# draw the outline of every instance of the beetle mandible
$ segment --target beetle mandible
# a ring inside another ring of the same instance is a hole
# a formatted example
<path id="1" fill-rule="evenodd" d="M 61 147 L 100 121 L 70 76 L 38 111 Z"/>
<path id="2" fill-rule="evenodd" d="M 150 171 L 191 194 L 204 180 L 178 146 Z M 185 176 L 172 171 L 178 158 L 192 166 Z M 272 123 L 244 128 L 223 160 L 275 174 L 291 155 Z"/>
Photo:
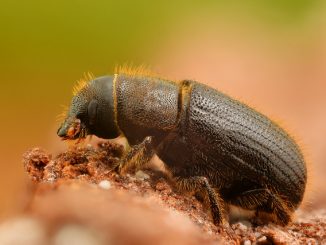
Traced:
<path id="1" fill-rule="evenodd" d="M 267 215 L 270 220 L 284 226 L 291 221 L 291 217 L 302 201 L 307 181 L 307 171 L 304 158 L 297 144 L 284 130 L 268 118 L 250 107 L 214 89 L 195 81 L 188 80 L 174 82 L 144 73 L 145 72 L 122 69 L 114 75 L 95 78 L 80 86 L 75 92 L 66 118 L 57 133 L 62 139 L 77 139 L 92 135 L 107 139 L 111 139 L 123 135 L 131 147 L 117 167 L 117 172 L 124 172 L 131 166 L 139 168 L 156 154 L 163 162 L 175 181 L 176 186 L 179 190 L 199 193 L 208 203 L 215 224 L 226 222 L 228 206 L 232 205 L 255 211 L 257 217 Z"/>

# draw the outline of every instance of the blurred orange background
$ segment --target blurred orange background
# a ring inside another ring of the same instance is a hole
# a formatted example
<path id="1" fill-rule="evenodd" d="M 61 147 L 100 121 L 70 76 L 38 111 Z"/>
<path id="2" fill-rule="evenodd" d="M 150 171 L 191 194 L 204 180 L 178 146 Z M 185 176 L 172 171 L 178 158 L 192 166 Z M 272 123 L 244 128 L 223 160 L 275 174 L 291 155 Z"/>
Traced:
<path id="1" fill-rule="evenodd" d="M 321 0 L 219 1 L 172 1 L 88 1 L 82 0 L 46 2 L 34 0 L 22 2 L 4 0 L 0 9 L 1 94 L 0 99 L 2 107 L 0 126 L 2 132 L 0 170 L 0 212 L 2 217 L 17 205 L 17 197 L 25 184 L 26 177 L 21 160 L 23 152 L 35 146 L 41 146 L 54 154 L 67 147 L 56 136 L 57 123 L 55 118 L 61 111 L 61 105 L 69 104 L 72 86 L 86 71 L 98 76 L 113 73 L 116 64 L 130 63 L 150 65 L 154 71 L 172 79 L 194 79 L 210 85 L 246 102 L 281 123 L 297 138 L 310 162 L 312 186 L 309 201 L 312 207 L 326 207 L 326 183 L 324 176 L 326 172 L 326 39 L 326 2 Z"/>

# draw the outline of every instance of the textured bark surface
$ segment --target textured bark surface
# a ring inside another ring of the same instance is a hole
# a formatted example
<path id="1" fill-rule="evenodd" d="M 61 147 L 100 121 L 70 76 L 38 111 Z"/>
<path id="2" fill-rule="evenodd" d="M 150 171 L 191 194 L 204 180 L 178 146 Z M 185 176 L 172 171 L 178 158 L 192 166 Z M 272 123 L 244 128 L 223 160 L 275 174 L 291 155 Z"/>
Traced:
<path id="1" fill-rule="evenodd" d="M 96 147 L 89 146 L 73 148 L 63 153 L 53 157 L 42 149 L 35 148 L 25 153 L 23 161 L 26 170 L 32 180 L 21 211 L 16 216 L 3 221 L 0 225 L 0 244 L 7 244 L 13 243 L 18 244 L 73 244 L 184 244 L 290 244 L 303 243 L 320 244 L 326 241 L 326 212 L 321 210 L 310 211 L 298 210 L 295 222 L 286 227 L 277 226 L 272 224 L 258 226 L 254 226 L 247 220 L 237 220 L 229 226 L 217 227 L 213 225 L 209 214 L 205 213 L 205 208 L 195 197 L 175 192 L 171 187 L 167 175 L 156 167 L 138 171 L 134 174 L 118 175 L 110 168 L 121 156 L 123 150 L 121 146 L 106 142 L 102 142 Z"/>

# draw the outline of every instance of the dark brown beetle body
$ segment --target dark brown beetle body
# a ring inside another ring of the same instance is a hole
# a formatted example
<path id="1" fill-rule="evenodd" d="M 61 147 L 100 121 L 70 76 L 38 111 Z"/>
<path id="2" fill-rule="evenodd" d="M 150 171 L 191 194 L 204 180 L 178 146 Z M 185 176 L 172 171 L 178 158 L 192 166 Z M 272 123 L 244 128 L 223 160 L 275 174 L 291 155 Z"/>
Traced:
<path id="1" fill-rule="evenodd" d="M 67 135 L 71 120 L 80 120 L 82 129 L 86 131 L 83 135 L 94 134 L 104 138 L 111 138 L 123 134 L 127 139 L 132 148 L 118 168 L 121 171 L 131 165 L 139 166 L 156 154 L 160 157 L 176 181 L 176 186 L 182 190 L 199 192 L 209 203 L 214 222 L 221 223 L 225 218 L 225 211 L 230 204 L 258 213 L 268 213 L 273 221 L 285 225 L 291 220 L 291 215 L 302 201 L 306 185 L 307 173 L 303 157 L 298 147 L 288 134 L 266 117 L 256 111 L 220 92 L 202 84 L 192 81 L 184 81 L 177 83 L 157 78 L 122 73 L 111 77 L 103 77 L 92 81 L 80 91 L 73 100 L 67 120 L 59 130 L 58 135 L 65 138 L 75 138 L 80 136 L 80 132 L 75 132 L 72 137 Z"/>

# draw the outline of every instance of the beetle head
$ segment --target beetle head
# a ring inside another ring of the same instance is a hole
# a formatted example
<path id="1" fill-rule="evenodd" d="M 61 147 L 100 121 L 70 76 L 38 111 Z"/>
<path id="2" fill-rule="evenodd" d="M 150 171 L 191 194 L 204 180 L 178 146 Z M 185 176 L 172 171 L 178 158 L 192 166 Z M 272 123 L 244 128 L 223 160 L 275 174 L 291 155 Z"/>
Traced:
<path id="1" fill-rule="evenodd" d="M 81 93 L 75 96 L 72 100 L 70 108 L 66 118 L 62 124 L 61 125 L 56 134 L 64 140 L 72 140 L 84 138 L 86 137 L 88 133 L 87 118 L 87 106 L 88 102 L 86 97 Z"/>
<path id="2" fill-rule="evenodd" d="M 73 98 L 66 118 L 56 133 L 64 140 L 71 140 L 84 138 L 88 135 L 94 134 L 95 135 L 102 138 L 113 138 L 118 136 L 118 131 L 116 123 L 114 119 L 113 87 L 113 77 L 109 76 L 105 76 L 93 80 L 89 82 L 78 91 Z"/>

